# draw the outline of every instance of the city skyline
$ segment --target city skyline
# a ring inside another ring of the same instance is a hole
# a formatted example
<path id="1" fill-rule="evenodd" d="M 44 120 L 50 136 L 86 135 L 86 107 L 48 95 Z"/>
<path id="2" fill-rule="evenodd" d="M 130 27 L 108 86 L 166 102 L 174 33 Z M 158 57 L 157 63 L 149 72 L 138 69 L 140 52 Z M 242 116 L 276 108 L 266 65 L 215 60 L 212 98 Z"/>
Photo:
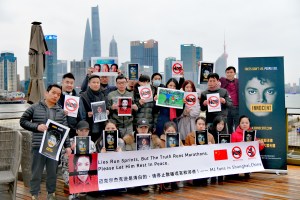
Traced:
<path id="1" fill-rule="evenodd" d="M 113 34 L 117 38 L 118 44 L 119 63 L 130 61 L 130 41 L 154 39 L 159 42 L 159 71 L 163 71 L 165 58 L 170 57 L 180 58 L 180 44 L 194 44 L 203 48 L 203 60 L 215 62 L 218 57 L 223 53 L 224 33 L 225 31 L 226 49 L 228 56 L 227 64 L 238 67 L 238 57 L 285 56 L 285 83 L 298 83 L 300 75 L 294 72 L 299 67 L 297 56 L 300 49 L 300 43 L 298 37 L 300 33 L 300 14 L 298 10 L 300 2 L 294 0 L 254 1 L 248 2 L 232 0 L 225 1 L 211 0 L 213 1 L 191 0 L 184 2 L 179 0 L 169 1 L 163 1 L 153 0 L 151 4 L 145 1 L 129 0 L 119 1 L 111 0 L 76 2 L 68 0 L 62 2 L 55 0 L 48 5 L 41 8 L 37 6 L 40 2 L 36 0 L 29 0 L 25 2 L 13 0 L 1 0 L 0 5 L 0 25 L 2 29 L 0 34 L 1 42 L 0 51 L 11 51 L 17 57 L 18 73 L 24 79 L 24 66 L 28 66 L 28 53 L 31 21 L 41 21 L 45 36 L 53 34 L 58 36 L 58 60 L 68 60 L 68 67 L 73 59 L 81 61 L 82 55 L 86 20 L 90 15 L 91 7 L 99 5 L 102 49 L 102 56 L 108 56 L 109 43 Z M 136 9 L 134 13 L 130 11 L 134 6 L 142 9 Z"/>

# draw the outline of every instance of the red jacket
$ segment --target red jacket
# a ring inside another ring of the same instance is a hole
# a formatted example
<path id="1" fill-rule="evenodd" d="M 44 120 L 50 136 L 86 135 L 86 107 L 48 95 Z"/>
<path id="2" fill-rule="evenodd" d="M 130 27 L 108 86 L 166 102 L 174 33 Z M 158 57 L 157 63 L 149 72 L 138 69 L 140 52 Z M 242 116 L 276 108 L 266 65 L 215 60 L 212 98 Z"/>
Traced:
<path id="1" fill-rule="evenodd" d="M 243 131 L 240 127 L 239 125 L 236 129 L 236 131 L 232 133 L 231 140 L 232 143 L 239 142 L 243 142 Z M 260 151 L 264 149 L 265 146 L 260 144 L 259 145 L 259 149 Z M 252 130 L 250 127 L 248 130 Z M 256 140 L 259 140 L 257 137 Z"/>

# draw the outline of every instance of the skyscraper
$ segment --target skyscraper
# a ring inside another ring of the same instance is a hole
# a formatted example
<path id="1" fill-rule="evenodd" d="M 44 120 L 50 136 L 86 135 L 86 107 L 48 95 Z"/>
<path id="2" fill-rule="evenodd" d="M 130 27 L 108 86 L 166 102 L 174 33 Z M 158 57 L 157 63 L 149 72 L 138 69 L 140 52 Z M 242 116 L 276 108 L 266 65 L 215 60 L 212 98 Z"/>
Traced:
<path id="1" fill-rule="evenodd" d="M 91 20 L 92 26 L 92 32 L 93 50 L 93 57 L 100 57 L 101 55 L 101 45 L 100 28 L 100 22 L 99 13 L 98 4 L 96 7 L 92 7 L 91 9 L 92 15 L 92 22 Z"/>
<path id="2" fill-rule="evenodd" d="M 85 61 L 88 67 L 89 66 L 91 65 L 91 57 L 93 57 L 92 37 L 90 28 L 89 19 L 87 19 L 85 33 L 84 43 L 83 52 L 83 61 Z"/>
<path id="3" fill-rule="evenodd" d="M 167 82 L 171 77 L 172 79 L 172 62 L 177 60 L 176 59 L 175 57 L 167 57 L 166 59 L 165 57 L 164 68 L 164 82 Z"/>
<path id="4" fill-rule="evenodd" d="M 45 68 L 44 75 L 45 79 L 44 80 L 45 86 L 46 88 L 51 84 L 57 83 L 57 36 L 55 35 L 45 35 L 45 39 L 48 47 L 48 51 L 46 53 L 46 58 L 45 56 L 46 62 L 45 61 L 46 66 Z"/>
<path id="5" fill-rule="evenodd" d="M 17 59 L 12 52 L 2 52 L 0 58 L 0 90 L 15 91 L 17 91 Z"/>
<path id="6" fill-rule="evenodd" d="M 98 6 L 91 8 L 91 30 L 90 27 L 89 20 L 87 20 L 85 32 L 84 46 L 83 51 L 83 59 L 87 64 L 87 66 L 90 66 L 91 62 L 91 57 L 100 57 L 101 55 L 101 41 L 100 28 L 100 24 L 99 11 Z"/>
<path id="7" fill-rule="evenodd" d="M 81 85 L 84 79 L 85 79 L 85 75 L 87 71 L 86 63 L 83 61 L 78 61 L 74 60 L 70 62 L 71 69 L 70 70 L 73 75 L 74 75 L 75 79 L 75 84 L 74 84 L 76 92 L 78 92 L 79 93 L 81 89 Z"/>
<path id="8" fill-rule="evenodd" d="M 109 50 L 109 57 L 118 57 L 118 51 L 117 44 L 114 38 L 114 35 L 110 43 Z"/>
<path id="9" fill-rule="evenodd" d="M 203 59 L 202 54 L 202 48 L 194 45 L 195 44 L 182 44 L 181 47 L 181 61 L 183 61 L 184 73 L 185 79 L 187 80 L 191 80 L 196 84 L 198 80 L 198 73 L 197 75 L 198 70 L 197 63 L 198 61 Z"/>
<path id="10" fill-rule="evenodd" d="M 141 67 L 142 66 L 152 66 L 153 72 L 153 73 L 158 72 L 158 42 L 152 39 L 151 39 L 147 41 L 131 41 L 130 45 L 131 45 L 130 51 L 131 53 L 131 62 L 134 63 L 139 63 Z"/>
<path id="11" fill-rule="evenodd" d="M 60 83 L 61 83 L 62 79 L 62 76 L 67 73 L 67 60 L 57 60 L 57 82 Z"/>
<path id="12" fill-rule="evenodd" d="M 225 72 L 225 71 L 227 67 L 227 62 L 228 54 L 226 52 L 226 46 L 224 42 L 224 51 L 222 55 L 215 61 L 215 71 L 219 76 L 220 77 L 226 77 Z"/>

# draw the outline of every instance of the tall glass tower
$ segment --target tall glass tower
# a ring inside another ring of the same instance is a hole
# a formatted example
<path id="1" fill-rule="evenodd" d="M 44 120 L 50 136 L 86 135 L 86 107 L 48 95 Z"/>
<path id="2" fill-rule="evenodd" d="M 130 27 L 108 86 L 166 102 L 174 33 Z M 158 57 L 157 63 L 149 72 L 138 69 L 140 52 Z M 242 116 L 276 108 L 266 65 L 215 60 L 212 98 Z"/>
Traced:
<path id="1" fill-rule="evenodd" d="M 48 51 L 46 53 L 46 58 L 45 56 L 46 62 L 45 61 L 46 66 L 45 68 L 44 75 L 45 79 L 44 80 L 45 86 L 46 88 L 51 84 L 57 83 L 58 79 L 57 81 L 57 36 L 55 35 L 45 35 L 45 39 L 48 47 Z"/>
<path id="2" fill-rule="evenodd" d="M 134 63 L 138 63 L 142 66 L 152 66 L 152 69 L 153 73 L 158 72 L 158 42 L 152 39 L 151 40 L 145 41 L 132 41 L 130 42 L 131 62 Z"/>
<path id="3" fill-rule="evenodd" d="M 2 52 L 0 58 L 0 90 L 15 91 L 17 91 L 17 59 L 14 55 L 14 53 L 8 52 Z"/>
<path id="4" fill-rule="evenodd" d="M 202 57 L 202 48 L 194 45 L 195 44 L 182 44 L 181 47 L 181 61 L 183 61 L 184 73 L 185 79 L 188 80 L 192 80 L 196 85 L 198 80 L 198 73 L 197 75 L 198 69 L 197 61 L 204 59 Z"/>
<path id="5" fill-rule="evenodd" d="M 219 77 L 226 77 L 225 72 L 225 71 L 227 67 L 227 62 L 228 54 L 226 52 L 226 47 L 224 42 L 224 51 L 222 55 L 215 61 L 215 72 L 218 73 Z"/>
<path id="6" fill-rule="evenodd" d="M 98 4 L 96 7 L 92 7 L 91 9 L 92 15 L 92 21 L 91 19 L 92 27 L 92 33 L 93 51 L 93 57 L 100 57 L 101 55 L 101 45 L 100 28 L 100 22 L 99 13 Z"/>
<path id="7" fill-rule="evenodd" d="M 101 55 L 101 43 L 100 28 L 100 24 L 99 11 L 98 6 L 91 8 L 91 29 L 90 26 L 89 19 L 87 19 L 86 25 L 84 42 L 83 53 L 83 59 L 86 63 L 87 66 L 90 66 L 91 62 L 91 57 L 100 57 Z"/>
<path id="8" fill-rule="evenodd" d="M 110 43 L 109 50 L 109 57 L 118 57 L 118 52 L 117 43 L 114 38 L 114 35 Z"/>
<path id="9" fill-rule="evenodd" d="M 165 59 L 164 66 L 165 64 L 164 69 L 164 82 L 167 82 L 171 77 L 172 79 L 172 62 L 177 60 L 176 59 L 175 57 L 168 57 Z"/>

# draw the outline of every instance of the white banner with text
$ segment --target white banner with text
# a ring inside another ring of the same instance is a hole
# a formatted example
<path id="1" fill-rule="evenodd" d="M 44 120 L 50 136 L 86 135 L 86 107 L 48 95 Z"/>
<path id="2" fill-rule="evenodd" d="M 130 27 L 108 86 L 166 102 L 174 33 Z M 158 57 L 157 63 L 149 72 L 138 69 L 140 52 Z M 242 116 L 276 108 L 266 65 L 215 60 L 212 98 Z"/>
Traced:
<path id="1" fill-rule="evenodd" d="M 123 188 L 161 183 L 178 181 L 225 175 L 260 171 L 264 171 L 259 152 L 258 141 L 248 142 L 190 146 L 148 150 L 106 153 L 98 154 L 98 163 L 97 165 L 99 190 L 105 190 L 119 188 Z"/>

